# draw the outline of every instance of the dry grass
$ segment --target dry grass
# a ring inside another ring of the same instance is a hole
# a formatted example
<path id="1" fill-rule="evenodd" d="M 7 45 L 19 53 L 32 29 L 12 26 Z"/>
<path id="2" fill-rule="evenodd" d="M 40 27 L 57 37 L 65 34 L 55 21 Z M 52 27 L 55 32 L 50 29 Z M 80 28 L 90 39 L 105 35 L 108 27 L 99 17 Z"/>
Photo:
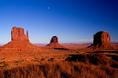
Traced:
<path id="1" fill-rule="evenodd" d="M 85 50 L 87 49 L 81 50 L 63 50 L 45 49 L 46 48 L 38 49 L 19 49 L 9 48 L 5 48 L 0 50 L 0 78 L 118 78 L 118 51 L 109 51 L 111 52 L 103 51 L 99 51 Z"/>
<path id="2" fill-rule="evenodd" d="M 76 62 L 46 62 L 48 63 L 44 63 L 35 65 L 30 65 L 14 68 L 6 70 L 1 70 L 0 73 L 0 78 L 117 78 L 118 76 L 118 70 L 112 68 L 106 67 L 98 66 L 87 64 Z"/>

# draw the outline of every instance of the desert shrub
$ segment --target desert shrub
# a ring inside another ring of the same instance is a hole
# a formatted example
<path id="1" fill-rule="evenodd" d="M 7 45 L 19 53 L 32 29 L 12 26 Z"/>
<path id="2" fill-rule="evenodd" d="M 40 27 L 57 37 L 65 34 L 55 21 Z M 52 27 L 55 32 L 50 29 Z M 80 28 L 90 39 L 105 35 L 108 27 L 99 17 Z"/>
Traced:
<path id="1" fill-rule="evenodd" d="M 113 77 L 111 78 L 116 78 L 117 74 L 117 71 L 115 71 L 113 70 L 115 69 L 111 70 L 115 72 L 110 73 L 110 76 L 108 72 L 111 71 L 108 68 L 103 69 L 104 67 L 103 68 L 99 68 L 98 66 L 78 62 L 68 62 L 64 61 L 66 62 L 48 62 L 40 64 L 32 65 L 23 66 L 15 68 L 13 68 L 5 70 L 0 70 L 0 78 L 108 78 Z"/>
<path id="2" fill-rule="evenodd" d="M 86 58 L 88 58 L 90 63 L 97 65 L 98 65 L 100 61 L 99 60 L 98 55 L 94 54 L 90 54 L 86 56 L 88 57 Z"/>
<path id="3" fill-rule="evenodd" d="M 78 62 L 76 61 L 86 62 L 87 60 L 86 56 L 85 55 L 77 54 L 72 54 L 68 56 L 65 60 L 66 61 L 73 61 Z"/>
<path id="4" fill-rule="evenodd" d="M 1 61 L 0 63 L 0 67 L 1 69 L 4 68 L 4 69 L 8 67 L 8 65 L 5 61 Z"/>
<path id="5" fill-rule="evenodd" d="M 113 61 L 110 66 L 114 68 L 118 68 L 118 62 Z"/>
<path id="6" fill-rule="evenodd" d="M 106 65 L 110 63 L 111 59 L 105 55 L 103 54 L 88 54 L 87 57 L 88 58 L 90 63 L 96 65 Z"/>
<path id="7" fill-rule="evenodd" d="M 41 58 L 41 61 L 44 61 L 45 59 L 46 58 Z"/>
<path id="8" fill-rule="evenodd" d="M 54 61 L 54 58 L 49 58 L 48 61 Z"/>
<path id="9" fill-rule="evenodd" d="M 89 54 L 72 54 L 68 56 L 65 60 L 65 61 L 69 61 L 80 62 L 88 63 L 96 65 L 102 65 L 100 64 L 105 65 L 106 65 L 110 63 L 111 61 L 111 59 L 105 55 L 103 55 L 92 53 L 94 54 L 91 53 Z"/>
<path id="10" fill-rule="evenodd" d="M 109 55 L 112 59 L 113 60 L 118 62 L 118 55 Z"/>

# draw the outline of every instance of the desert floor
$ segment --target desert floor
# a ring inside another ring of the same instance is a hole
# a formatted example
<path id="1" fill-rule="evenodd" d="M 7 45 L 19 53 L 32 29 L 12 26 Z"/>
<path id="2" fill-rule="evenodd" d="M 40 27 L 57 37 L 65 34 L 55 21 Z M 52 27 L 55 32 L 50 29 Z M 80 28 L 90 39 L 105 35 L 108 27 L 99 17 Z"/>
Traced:
<path id="1" fill-rule="evenodd" d="M 39 48 L 26 48 L 22 49 L 16 48 L 5 48 L 1 47 L 0 50 L 0 69 L 1 73 L 0 74 L 0 78 L 39 78 L 117 78 L 118 76 L 118 49 L 110 50 L 106 50 L 100 49 L 102 50 L 96 49 L 96 50 L 85 48 L 90 44 L 62 44 L 66 47 L 70 49 L 66 50 L 56 49 L 50 49 L 46 48 L 43 46 L 36 46 Z M 117 44 L 112 44 L 116 46 L 117 48 Z M 29 74 L 26 73 L 29 72 Z M 35 76 L 37 77 L 34 77 Z"/>

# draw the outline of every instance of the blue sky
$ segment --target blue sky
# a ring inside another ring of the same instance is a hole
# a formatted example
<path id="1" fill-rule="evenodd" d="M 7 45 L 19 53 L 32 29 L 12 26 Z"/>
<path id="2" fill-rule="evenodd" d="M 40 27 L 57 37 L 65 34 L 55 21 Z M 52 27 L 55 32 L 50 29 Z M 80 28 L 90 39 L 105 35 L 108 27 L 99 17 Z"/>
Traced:
<path id="1" fill-rule="evenodd" d="M 80 42 L 92 42 L 93 34 L 94 34 L 99 31 L 104 30 L 102 31 L 107 31 L 110 33 L 112 41 L 118 41 L 118 35 L 117 37 L 118 31 L 118 1 L 116 0 L 0 0 L 0 43 L 8 43 L 6 42 L 10 41 L 10 32 L 12 27 L 15 26 L 22 27 L 29 31 L 30 41 L 34 43 L 48 43 L 50 39 L 53 35 L 57 35 L 59 38 L 60 42 L 66 43 L 67 42 L 75 42 L 73 43 Z"/>

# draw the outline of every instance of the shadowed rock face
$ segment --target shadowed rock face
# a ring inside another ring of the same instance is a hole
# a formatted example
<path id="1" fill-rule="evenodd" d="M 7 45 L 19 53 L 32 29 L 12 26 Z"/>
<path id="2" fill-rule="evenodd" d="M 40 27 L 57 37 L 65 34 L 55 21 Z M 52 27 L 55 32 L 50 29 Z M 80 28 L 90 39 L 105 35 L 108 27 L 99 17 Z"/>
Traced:
<path id="1" fill-rule="evenodd" d="M 57 36 L 53 36 L 50 41 L 50 45 L 52 43 L 58 43 L 58 37 Z"/>
<path id="2" fill-rule="evenodd" d="M 110 36 L 108 32 L 100 31 L 101 32 L 97 32 L 94 36 L 93 45 L 94 48 L 107 48 L 105 49 L 109 48 L 107 49 L 111 48 L 111 43 Z"/>
<path id="3" fill-rule="evenodd" d="M 50 43 L 46 46 L 49 48 L 51 48 L 61 50 L 66 50 L 66 48 L 60 44 L 59 45 L 58 38 L 57 36 L 53 36 L 50 41 Z"/>
<path id="4" fill-rule="evenodd" d="M 28 37 L 28 33 L 27 36 L 24 31 L 24 29 L 19 27 L 20 28 L 16 27 L 13 27 L 11 33 L 11 41 L 19 41 L 28 42 L 29 41 Z"/>

